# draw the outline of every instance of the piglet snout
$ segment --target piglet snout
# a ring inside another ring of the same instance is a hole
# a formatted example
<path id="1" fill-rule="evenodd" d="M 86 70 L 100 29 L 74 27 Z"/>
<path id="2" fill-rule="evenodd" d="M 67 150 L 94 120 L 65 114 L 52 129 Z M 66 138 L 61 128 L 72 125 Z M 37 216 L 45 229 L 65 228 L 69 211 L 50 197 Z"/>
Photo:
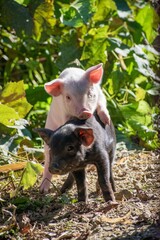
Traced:
<path id="1" fill-rule="evenodd" d="M 82 110 L 79 116 L 79 119 L 87 119 L 91 117 L 92 115 L 92 113 L 91 113 L 87 110 L 86 109 L 82 109 Z"/>
<path id="2" fill-rule="evenodd" d="M 49 166 L 49 172 L 53 174 L 56 173 L 60 172 L 60 167 L 58 163 L 54 163 L 54 164 L 51 165 L 53 166 Z"/>

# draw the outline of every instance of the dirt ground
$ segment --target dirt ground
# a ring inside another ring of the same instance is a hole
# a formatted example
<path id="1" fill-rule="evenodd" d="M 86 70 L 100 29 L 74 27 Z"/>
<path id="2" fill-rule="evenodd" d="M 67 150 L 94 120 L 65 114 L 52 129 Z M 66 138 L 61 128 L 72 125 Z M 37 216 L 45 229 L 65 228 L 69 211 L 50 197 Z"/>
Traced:
<path id="1" fill-rule="evenodd" d="M 117 190 L 115 194 L 117 203 L 105 203 L 101 194 L 97 195 L 96 188 L 97 173 L 94 166 L 89 166 L 87 171 L 89 194 L 89 200 L 87 204 L 77 202 L 77 193 L 75 185 L 67 194 L 57 196 L 61 185 L 66 176 L 54 177 L 50 192 L 45 196 L 38 193 L 38 185 L 28 191 L 20 192 L 18 197 L 10 200 L 7 194 L 7 188 L 1 193 L 0 230 L 0 239 L 24 239 L 63 240 L 67 239 L 76 240 L 95 240 L 99 239 L 106 240 L 160 240 L 160 156 L 157 152 L 135 151 L 124 150 L 118 150 L 117 155 L 116 162 L 113 169 L 115 178 L 116 188 Z"/>

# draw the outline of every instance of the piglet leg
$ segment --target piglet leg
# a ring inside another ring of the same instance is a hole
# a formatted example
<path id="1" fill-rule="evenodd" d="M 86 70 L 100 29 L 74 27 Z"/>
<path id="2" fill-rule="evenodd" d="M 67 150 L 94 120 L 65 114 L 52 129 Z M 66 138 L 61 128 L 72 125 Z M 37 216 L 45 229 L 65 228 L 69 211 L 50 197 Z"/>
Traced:
<path id="1" fill-rule="evenodd" d="M 108 124 L 110 125 L 110 115 L 106 106 L 107 104 L 105 96 L 102 91 L 103 90 L 99 90 L 99 96 L 97 109 L 97 113 L 100 119 L 105 125 Z"/>
<path id="2" fill-rule="evenodd" d="M 88 198 L 88 193 L 86 183 L 86 176 L 85 169 L 80 169 L 82 170 L 79 170 L 72 172 L 76 181 L 78 193 L 78 199 L 79 203 L 81 201 L 87 202 Z"/>
<path id="3" fill-rule="evenodd" d="M 104 158 L 104 161 L 98 162 L 97 169 L 98 174 L 98 178 L 99 184 L 103 194 L 104 198 L 106 202 L 112 200 L 110 201 L 115 201 L 115 197 L 114 194 L 110 180 L 110 168 L 109 159 L 107 155 L 105 160 Z"/>
<path id="4" fill-rule="evenodd" d="M 71 189 L 74 183 L 74 177 L 72 173 L 69 173 L 69 174 L 63 185 L 61 189 L 61 193 L 65 193 L 67 190 Z"/>
<path id="5" fill-rule="evenodd" d="M 111 165 L 110 174 L 110 181 L 113 191 L 116 192 L 116 189 L 114 179 L 112 170 L 112 166 Z"/>
<path id="6" fill-rule="evenodd" d="M 103 108 L 99 106 L 97 109 L 97 113 L 101 121 L 106 125 L 106 124 L 110 125 L 110 116 L 108 111 L 107 108 Z"/>
<path id="7" fill-rule="evenodd" d="M 110 166 L 110 180 L 112 187 L 113 191 L 116 192 L 116 189 L 114 179 L 113 173 L 112 169 L 115 157 L 115 149 L 109 153 L 109 157 L 110 161 L 109 160 Z"/>
<path id="8" fill-rule="evenodd" d="M 49 150 L 47 144 L 46 146 L 46 142 L 44 145 L 45 155 L 45 162 L 43 176 L 40 187 L 40 192 L 43 193 L 47 193 L 49 189 L 50 184 L 52 176 L 53 175 L 49 172 L 48 167 L 49 169 Z"/>

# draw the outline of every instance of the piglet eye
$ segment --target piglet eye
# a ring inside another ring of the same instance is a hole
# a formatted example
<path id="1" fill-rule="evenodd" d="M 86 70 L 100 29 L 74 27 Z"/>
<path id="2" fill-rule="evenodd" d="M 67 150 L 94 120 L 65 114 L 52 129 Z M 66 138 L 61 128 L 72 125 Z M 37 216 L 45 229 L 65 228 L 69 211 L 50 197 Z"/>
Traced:
<path id="1" fill-rule="evenodd" d="M 70 101 L 71 99 L 72 98 L 68 95 L 66 95 L 66 99 Z"/>
<path id="2" fill-rule="evenodd" d="M 96 97 L 96 96 L 92 88 L 90 88 L 88 92 L 88 98 L 93 99 Z"/>
<path id="3" fill-rule="evenodd" d="M 74 150 L 74 146 L 70 145 L 68 146 L 67 147 L 67 151 L 69 152 L 73 152 Z"/>
<path id="4" fill-rule="evenodd" d="M 89 91 L 88 93 L 88 97 L 91 98 L 93 97 L 91 93 Z"/>

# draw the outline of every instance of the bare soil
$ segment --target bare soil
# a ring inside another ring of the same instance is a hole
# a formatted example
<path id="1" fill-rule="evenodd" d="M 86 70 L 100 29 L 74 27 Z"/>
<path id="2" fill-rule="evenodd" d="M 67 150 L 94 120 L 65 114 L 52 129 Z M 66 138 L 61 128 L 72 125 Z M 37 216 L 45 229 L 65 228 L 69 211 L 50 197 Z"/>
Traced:
<path id="1" fill-rule="evenodd" d="M 94 166 L 89 166 L 87 170 L 89 194 L 89 200 L 87 204 L 77 202 L 77 193 L 75 185 L 67 194 L 62 195 L 58 195 L 58 190 L 67 176 L 55 176 L 49 193 L 45 196 L 39 193 L 38 188 L 38 184 L 33 189 L 26 191 L 21 191 L 16 198 L 10 200 L 6 188 L 1 194 L 0 227 L 0 239 L 24 239 L 63 240 L 67 239 L 76 240 L 95 240 L 99 239 L 108 240 L 160 240 L 160 155 L 155 152 L 118 150 L 117 155 L 117 159 L 113 169 L 115 178 L 116 188 L 117 189 L 115 194 L 117 203 L 105 203 L 101 193 L 96 193 L 96 188 L 97 174 Z M 8 184 L 8 188 L 12 187 Z"/>

